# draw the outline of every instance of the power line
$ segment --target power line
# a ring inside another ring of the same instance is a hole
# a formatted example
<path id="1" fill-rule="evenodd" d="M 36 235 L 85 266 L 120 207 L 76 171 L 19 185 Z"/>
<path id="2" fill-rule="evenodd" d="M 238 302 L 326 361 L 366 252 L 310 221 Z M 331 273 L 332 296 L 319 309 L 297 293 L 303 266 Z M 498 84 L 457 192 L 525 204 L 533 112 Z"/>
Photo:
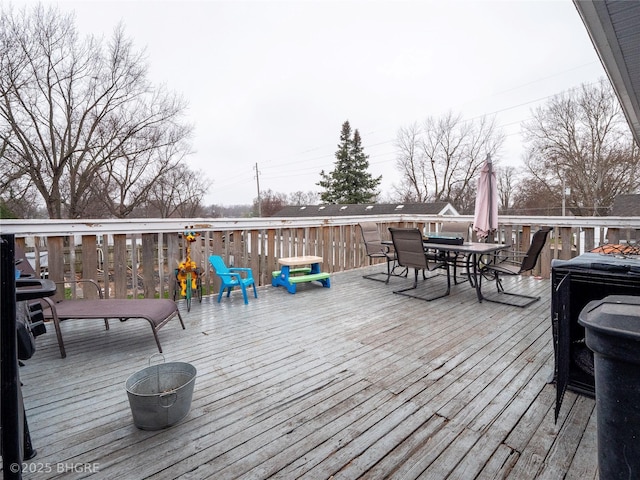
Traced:
<path id="1" fill-rule="evenodd" d="M 284 167 L 296 166 L 295 171 L 289 170 L 283 174 L 264 174 L 263 179 L 272 180 L 283 178 L 299 177 L 308 176 L 323 168 L 319 165 L 310 165 L 303 167 L 299 167 L 301 161 L 300 157 L 310 153 L 321 151 L 330 147 L 336 147 L 333 143 L 322 146 L 312 147 L 290 155 L 286 157 L 292 159 L 276 163 L 271 163 L 284 157 L 278 157 L 265 161 L 267 171 Z M 494 115 L 537 103 L 557 96 L 584 86 L 595 85 L 597 81 L 582 83 L 578 86 L 574 86 L 557 93 L 539 97 L 535 99 L 509 106 L 487 113 L 463 119 L 465 121 L 472 121 L 487 116 Z M 568 69 L 553 75 L 548 76 L 499 92 L 495 96 L 513 91 L 568 72 L 591 65 L 598 62 L 592 62 Z M 225 184 L 216 186 L 220 187 L 246 184 L 246 176 L 242 173 L 226 179 Z M 305 163 L 321 160 L 334 159 L 334 151 L 305 159 Z M 395 142 L 397 138 L 393 138 L 362 146 L 366 150 Z M 521 124 L 524 121 L 534 118 L 528 115 L 526 118 L 499 125 L 498 129 L 517 124 Z M 375 154 L 369 154 L 369 158 L 396 155 L 395 151 Z M 392 162 L 395 158 L 369 163 L 374 166 Z M 513 132 L 504 135 L 508 137 L 517 135 L 521 132 Z M 259 183 L 257 168 L 256 163 L 256 179 Z M 368 133 L 375 134 L 378 132 L 374 131 Z M 238 182 L 232 181 L 237 178 Z"/>
<path id="2" fill-rule="evenodd" d="M 255 175 L 257 187 L 258 208 L 258 217 L 262 217 L 261 208 L 261 196 L 259 180 L 259 175 L 258 164 L 256 161 L 255 167 L 256 177 Z"/>

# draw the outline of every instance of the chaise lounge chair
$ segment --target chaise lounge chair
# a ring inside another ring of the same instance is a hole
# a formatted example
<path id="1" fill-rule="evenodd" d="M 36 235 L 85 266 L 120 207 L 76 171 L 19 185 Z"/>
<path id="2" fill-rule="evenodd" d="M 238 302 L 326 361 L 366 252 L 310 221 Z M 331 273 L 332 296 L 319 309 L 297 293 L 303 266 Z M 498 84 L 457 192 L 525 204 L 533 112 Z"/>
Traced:
<path id="1" fill-rule="evenodd" d="M 43 298 L 45 307 L 44 316 L 53 321 L 62 358 L 66 357 L 65 349 L 60 325 L 61 321 L 68 319 L 104 319 L 106 329 L 109 329 L 108 319 L 115 318 L 124 321 L 133 318 L 141 318 L 147 320 L 151 327 L 159 352 L 162 353 L 162 349 L 158 335 L 158 330 L 168 323 L 173 317 L 177 316 L 184 330 L 185 326 L 175 302 L 167 299 L 104 299 L 99 285 L 94 280 L 79 280 L 75 282 L 93 285 L 97 289 L 99 298 L 95 299 L 62 300 L 57 302 L 52 298 Z"/>

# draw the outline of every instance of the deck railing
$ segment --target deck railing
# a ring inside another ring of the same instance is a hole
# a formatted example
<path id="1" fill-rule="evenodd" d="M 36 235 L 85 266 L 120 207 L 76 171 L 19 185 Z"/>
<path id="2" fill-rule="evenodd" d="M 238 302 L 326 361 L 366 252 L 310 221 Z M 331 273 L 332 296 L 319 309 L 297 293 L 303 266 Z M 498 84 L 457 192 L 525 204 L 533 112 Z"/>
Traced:
<path id="1" fill-rule="evenodd" d="M 0 233 L 16 235 L 16 243 L 25 249 L 37 269 L 54 281 L 82 278 L 98 279 L 106 297 L 124 298 L 142 296 L 148 298 L 160 296 L 172 298 L 176 287 L 174 270 L 186 252 L 181 236 L 186 226 L 200 233 L 200 237 L 191 247 L 191 257 L 201 269 L 204 292 L 217 292 L 219 280 L 209 267 L 208 258 L 213 253 L 221 255 L 229 265 L 252 268 L 259 285 L 270 284 L 271 272 L 278 269 L 278 258 L 302 255 L 323 256 L 323 271 L 336 272 L 369 265 L 358 226 L 358 222 L 369 221 L 377 222 L 383 238 L 390 239 L 388 227 L 417 227 L 426 232 L 436 231 L 441 221 L 471 223 L 472 216 L 387 215 L 376 216 L 285 218 L 217 219 L 41 220 L 2 220 Z M 513 245 L 514 250 L 525 251 L 529 245 L 532 232 L 543 226 L 554 227 L 534 274 L 549 278 L 552 258 L 567 259 L 605 243 L 623 243 L 640 239 L 640 217 L 544 217 L 500 216 L 500 228 L 492 240 Z M 65 295 L 73 297 L 81 295 L 70 285 Z"/>

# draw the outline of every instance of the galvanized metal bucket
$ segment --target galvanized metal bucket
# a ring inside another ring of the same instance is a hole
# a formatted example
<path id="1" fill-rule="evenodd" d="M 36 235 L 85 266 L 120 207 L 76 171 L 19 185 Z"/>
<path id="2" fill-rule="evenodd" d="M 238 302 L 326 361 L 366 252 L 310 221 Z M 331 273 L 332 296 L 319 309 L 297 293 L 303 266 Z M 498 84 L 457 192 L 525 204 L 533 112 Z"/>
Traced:
<path id="1" fill-rule="evenodd" d="M 181 362 L 169 362 L 150 366 L 131 375 L 127 380 L 125 385 L 135 426 L 144 430 L 159 430 L 175 424 L 185 418 L 190 409 L 196 376 L 196 369 L 192 364 Z M 155 355 L 149 359 L 149 364 Z"/>

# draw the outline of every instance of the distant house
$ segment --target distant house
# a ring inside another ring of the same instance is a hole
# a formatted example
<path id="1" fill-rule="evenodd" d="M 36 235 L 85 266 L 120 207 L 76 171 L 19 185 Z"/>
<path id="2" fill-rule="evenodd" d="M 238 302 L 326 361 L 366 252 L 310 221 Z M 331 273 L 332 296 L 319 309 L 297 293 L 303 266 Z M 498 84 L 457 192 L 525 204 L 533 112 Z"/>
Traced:
<path id="1" fill-rule="evenodd" d="M 616 196 L 612 207 L 610 213 L 611 216 L 640 216 L 640 194 L 625 194 Z"/>
<path id="2" fill-rule="evenodd" d="M 317 205 L 295 206 L 287 206 L 272 216 L 276 217 L 305 217 L 328 216 L 386 215 L 391 214 L 416 214 L 439 215 L 459 215 L 458 211 L 448 202 L 434 202 L 430 203 L 404 203 L 382 204 L 337 204 Z"/>

